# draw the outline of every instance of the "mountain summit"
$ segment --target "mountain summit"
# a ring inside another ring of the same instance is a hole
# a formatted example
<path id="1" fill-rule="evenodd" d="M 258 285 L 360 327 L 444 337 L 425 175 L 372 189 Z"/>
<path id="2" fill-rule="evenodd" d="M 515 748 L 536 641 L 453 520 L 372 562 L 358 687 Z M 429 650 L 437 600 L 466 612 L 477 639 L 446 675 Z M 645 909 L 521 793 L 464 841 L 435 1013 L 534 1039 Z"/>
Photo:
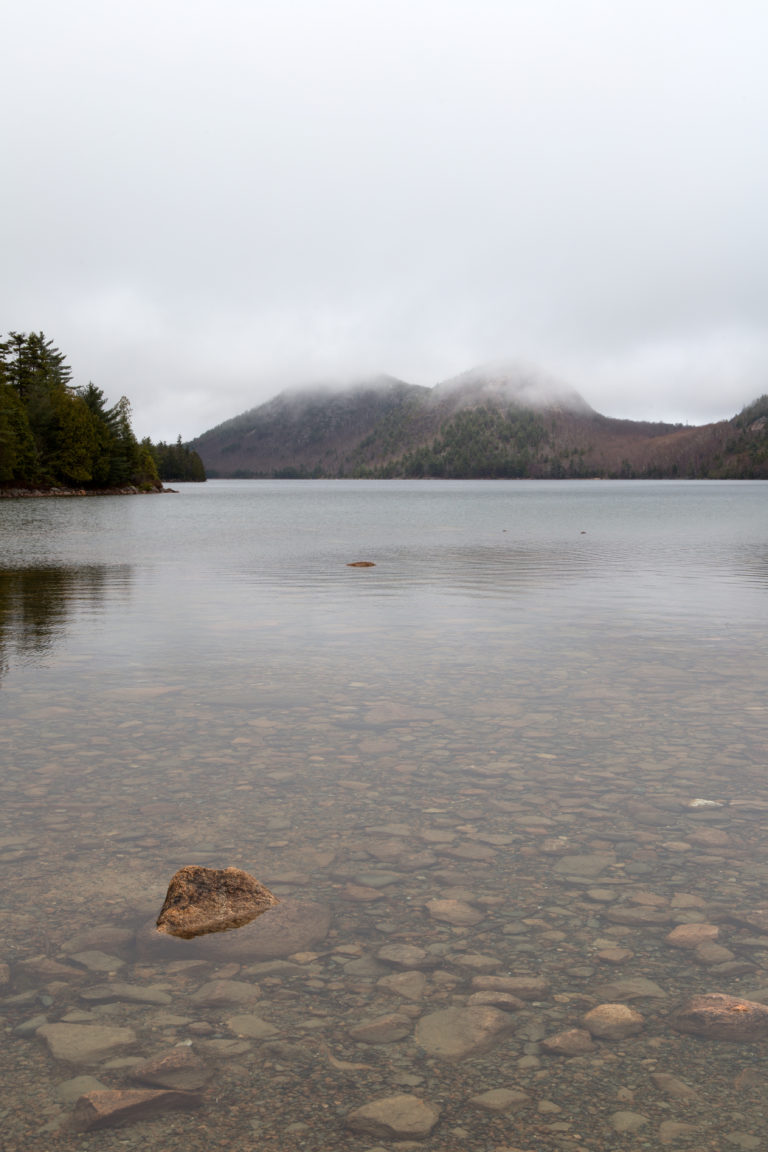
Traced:
<path id="1" fill-rule="evenodd" d="M 554 378 L 527 367 L 510 362 L 499 362 L 477 367 L 437 385 L 432 391 L 435 400 L 454 396 L 461 408 L 489 405 L 500 408 L 514 406 L 536 411 L 549 410 L 587 414 L 597 414 L 577 391 Z"/>

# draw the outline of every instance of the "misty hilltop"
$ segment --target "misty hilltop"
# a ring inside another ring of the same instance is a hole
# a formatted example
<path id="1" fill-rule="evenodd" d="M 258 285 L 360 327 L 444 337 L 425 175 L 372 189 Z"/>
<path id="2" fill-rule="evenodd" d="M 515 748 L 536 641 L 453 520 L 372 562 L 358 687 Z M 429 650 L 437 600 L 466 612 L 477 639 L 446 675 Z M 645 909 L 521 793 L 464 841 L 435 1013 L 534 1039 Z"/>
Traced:
<path id="1" fill-rule="evenodd" d="M 768 478 L 768 397 L 761 398 L 730 420 L 699 426 L 614 419 L 596 412 L 577 391 L 540 373 L 504 365 L 478 367 L 431 388 L 381 376 L 342 385 L 326 383 L 283 392 L 269 401 L 215 427 L 190 442 L 211 478 L 524 478 Z"/>

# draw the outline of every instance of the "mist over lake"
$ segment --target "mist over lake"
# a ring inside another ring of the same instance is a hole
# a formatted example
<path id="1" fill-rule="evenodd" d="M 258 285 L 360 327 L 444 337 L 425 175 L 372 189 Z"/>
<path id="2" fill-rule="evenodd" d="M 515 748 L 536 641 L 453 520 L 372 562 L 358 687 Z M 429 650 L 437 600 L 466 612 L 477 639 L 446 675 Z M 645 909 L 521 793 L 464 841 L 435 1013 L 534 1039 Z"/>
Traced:
<path id="1" fill-rule="evenodd" d="M 5 876 L 0 903 L 0 1013 L 7 1031 L 0 1057 L 8 1147 L 72 1148 L 73 1079 L 87 1074 L 105 1089 L 136 1090 L 132 1068 L 189 1043 L 209 1072 L 197 1106 L 100 1132 L 99 1149 L 143 1142 L 158 1148 L 356 1149 L 411 1138 L 438 1149 L 640 1147 L 686 1139 L 696 1147 L 760 1147 L 768 1140 L 762 1068 L 765 1040 L 694 1037 L 675 1028 L 675 1011 L 691 997 L 715 992 L 758 1003 L 768 998 L 767 835 L 768 488 L 764 482 L 423 481 L 213 481 L 168 495 L 0 502 L 0 854 Z M 152 927 L 172 872 L 186 864 L 245 868 L 279 896 L 280 928 L 238 929 L 211 942 L 158 941 Z M 624 1004 L 640 1017 L 638 1028 L 612 1038 L 589 1030 L 584 1014 L 602 1004 Z M 406 1096 L 401 1129 L 376 1129 L 377 1101 Z M 575 1029 L 582 1039 L 552 1042 Z"/>

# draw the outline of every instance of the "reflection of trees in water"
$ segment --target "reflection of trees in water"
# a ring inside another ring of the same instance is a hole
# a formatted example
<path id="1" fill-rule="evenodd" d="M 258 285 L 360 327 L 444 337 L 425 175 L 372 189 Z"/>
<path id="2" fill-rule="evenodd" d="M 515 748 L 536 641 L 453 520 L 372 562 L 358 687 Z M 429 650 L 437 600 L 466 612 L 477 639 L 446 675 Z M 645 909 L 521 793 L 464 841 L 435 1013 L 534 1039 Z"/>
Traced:
<path id="1" fill-rule="evenodd" d="M 108 590 L 127 586 L 130 576 L 130 566 L 91 565 L 80 567 L 48 567 L 0 570 L 0 675 L 7 670 L 12 654 L 21 659 L 43 654 L 51 649 L 63 636 L 66 625 L 74 609 L 81 605 L 92 606 L 102 604 Z"/>

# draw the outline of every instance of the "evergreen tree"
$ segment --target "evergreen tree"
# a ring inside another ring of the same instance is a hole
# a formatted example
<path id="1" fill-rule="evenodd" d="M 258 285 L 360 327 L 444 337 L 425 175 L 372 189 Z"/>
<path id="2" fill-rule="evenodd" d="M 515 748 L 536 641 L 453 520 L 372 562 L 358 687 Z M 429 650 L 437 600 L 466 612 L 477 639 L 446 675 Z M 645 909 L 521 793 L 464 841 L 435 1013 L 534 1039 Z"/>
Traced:
<path id="1" fill-rule="evenodd" d="M 50 475 L 67 484 L 83 485 L 92 481 L 92 465 L 96 450 L 96 438 L 94 424 L 91 414 L 82 399 L 76 396 L 63 395 L 55 398 L 53 405 L 55 428 L 51 450 L 46 461 L 47 470 Z"/>
<path id="2" fill-rule="evenodd" d="M 112 425 L 112 420 L 103 391 L 90 382 L 87 387 L 77 390 L 91 416 L 94 436 L 94 446 L 91 467 L 91 480 L 96 487 L 108 487 L 115 443 L 115 434 Z"/>

